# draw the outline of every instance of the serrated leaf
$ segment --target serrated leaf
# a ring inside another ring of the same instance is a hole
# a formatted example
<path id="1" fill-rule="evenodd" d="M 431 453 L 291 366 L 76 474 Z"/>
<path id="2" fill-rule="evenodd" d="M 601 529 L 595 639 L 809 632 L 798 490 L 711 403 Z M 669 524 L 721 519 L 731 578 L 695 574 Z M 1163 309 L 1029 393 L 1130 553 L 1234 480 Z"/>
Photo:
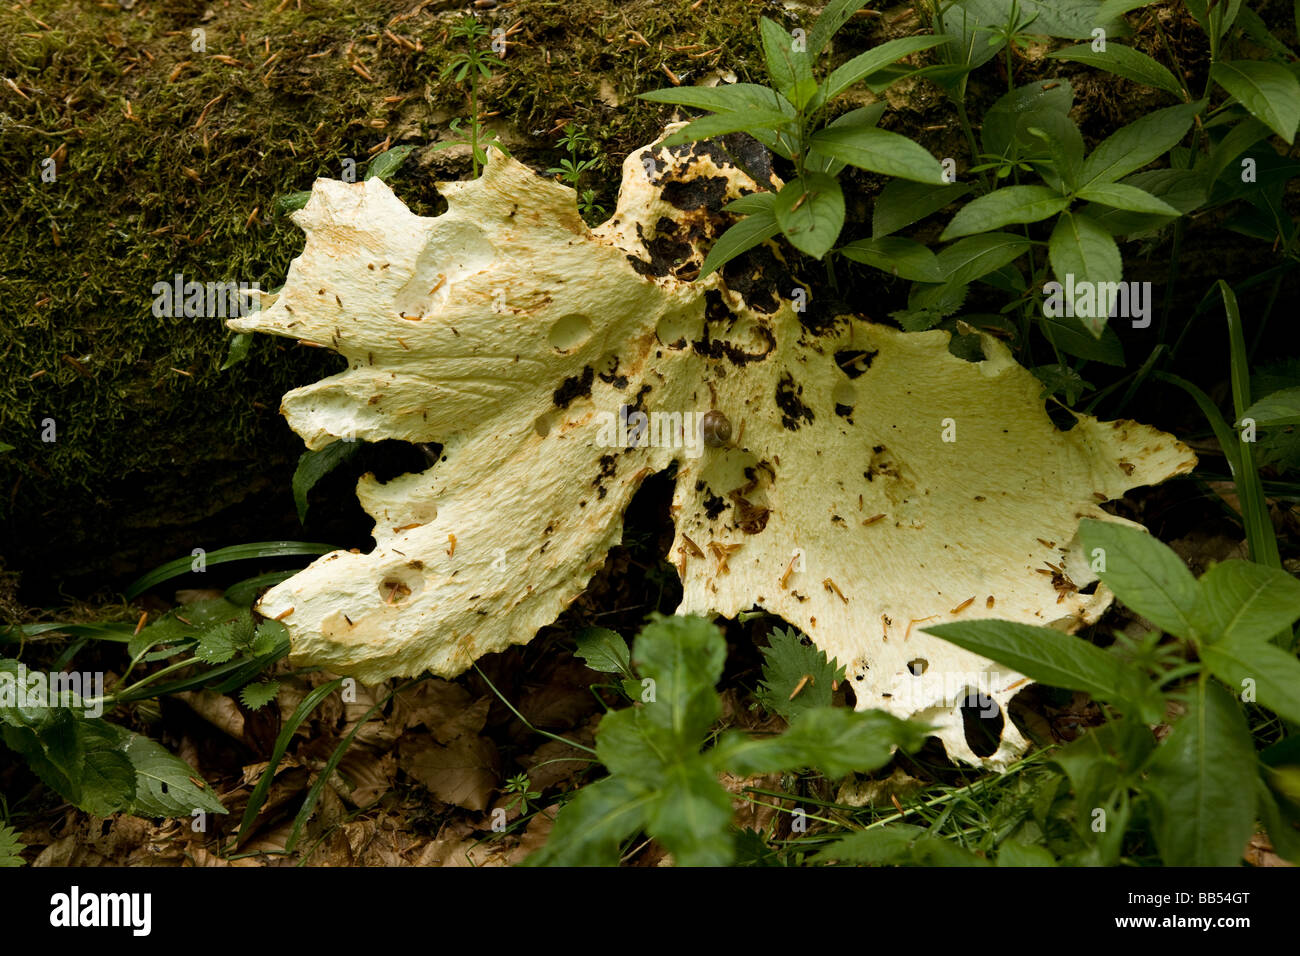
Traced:
<path id="1" fill-rule="evenodd" d="M 1036 222 L 1059 213 L 1069 205 L 1069 200 L 1045 186 L 1009 186 L 977 198 L 960 209 L 940 237 L 940 241 L 947 241 L 964 236 L 991 231 L 1010 224 Z"/>
<path id="2" fill-rule="evenodd" d="M 149 738 L 136 734 L 129 734 L 122 749 L 134 770 L 136 779 L 135 796 L 131 804 L 131 811 L 134 815 L 153 818 L 174 817 L 189 819 L 195 810 L 211 813 L 227 813 L 226 809 L 207 784 L 200 786 L 196 783 L 200 778 L 191 766 Z"/>
<path id="3" fill-rule="evenodd" d="M 577 633 L 575 654 L 590 668 L 601 672 L 619 674 L 629 678 L 633 676 L 631 668 L 630 653 L 626 642 L 619 634 L 607 628 L 589 627 Z"/>
<path id="4" fill-rule="evenodd" d="M 354 455 L 360 446 L 360 442 L 339 440 L 320 449 L 304 451 L 300 457 L 292 479 L 292 489 L 300 523 L 304 523 L 308 508 L 308 494 L 318 481 Z"/>
<path id="5" fill-rule="evenodd" d="M 213 664 L 220 664 L 229 661 L 237 653 L 236 636 L 236 626 L 233 621 L 221 624 L 204 631 L 198 635 L 198 643 L 195 649 L 195 656 L 202 661 Z"/>
<path id="6" fill-rule="evenodd" d="M 1182 96 L 1182 90 L 1173 74 L 1155 59 L 1136 49 L 1107 40 L 1104 51 L 1095 51 L 1089 43 L 1080 44 L 1048 53 L 1049 58 L 1078 62 L 1109 72 L 1145 85 L 1166 91 L 1176 96 Z"/>
<path id="7" fill-rule="evenodd" d="M 24 866 L 26 864 L 20 853 L 27 847 L 21 842 L 19 831 L 8 825 L 0 825 L 0 868 L 11 868 Z"/>
<path id="8" fill-rule="evenodd" d="M 1099 556 L 1105 566 L 1095 565 L 1102 581 L 1129 607 L 1168 633 L 1187 638 L 1192 637 L 1195 627 L 1192 611 L 1198 600 L 1198 584 L 1183 562 L 1172 549 L 1144 531 L 1109 521 L 1085 519 L 1080 524 L 1079 534 L 1085 550 L 1096 562 Z"/>
<path id="9" fill-rule="evenodd" d="M 828 660 L 825 653 L 810 642 L 806 643 L 794 629 L 775 629 L 769 636 L 769 646 L 763 649 L 764 662 L 761 680 L 754 696 L 769 712 L 778 714 L 788 720 L 809 709 L 830 706 L 832 701 L 832 682 L 844 678 L 844 668 Z"/>
<path id="10" fill-rule="evenodd" d="M 280 688 L 280 681 L 270 680 L 247 684 L 240 692 L 240 698 L 244 706 L 252 710 L 257 710 L 276 699 Z"/>
<path id="11" fill-rule="evenodd" d="M 1300 82 L 1292 72 L 1282 65 L 1265 61 L 1238 60 L 1216 62 L 1211 65 L 1211 77 L 1237 99 L 1252 115 L 1265 124 L 1289 144 L 1293 144 L 1297 127 L 1300 123 Z"/>
<path id="12" fill-rule="evenodd" d="M 1204 680 L 1193 686 L 1187 713 L 1175 723 L 1170 734 L 1151 761 L 1148 792 L 1152 800 L 1153 832 L 1165 866 L 1239 866 L 1242 853 L 1253 831 L 1256 795 L 1251 782 L 1256 773 L 1256 757 L 1250 733 L 1237 702 L 1219 684 Z"/>

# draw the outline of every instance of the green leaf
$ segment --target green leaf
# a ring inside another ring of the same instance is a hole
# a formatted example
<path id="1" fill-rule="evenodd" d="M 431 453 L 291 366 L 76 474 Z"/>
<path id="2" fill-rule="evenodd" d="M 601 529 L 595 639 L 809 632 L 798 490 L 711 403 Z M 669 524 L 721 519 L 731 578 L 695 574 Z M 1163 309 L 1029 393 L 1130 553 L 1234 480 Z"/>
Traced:
<path id="1" fill-rule="evenodd" d="M 560 812 L 545 845 L 525 860 L 525 866 L 618 866 L 620 844 L 643 828 L 655 799 L 655 792 L 649 787 L 618 775 L 583 786 Z"/>
<path id="2" fill-rule="evenodd" d="M 925 631 L 1012 669 L 1040 683 L 1069 690 L 1083 691 L 1098 699 L 1116 701 L 1132 697 L 1135 687 L 1133 674 L 1122 661 L 1085 640 L 1054 629 L 998 620 L 981 620 L 926 626 Z"/>
<path id="3" fill-rule="evenodd" d="M 1172 217 L 1180 215 L 1179 210 L 1162 200 L 1141 189 L 1128 185 L 1117 183 L 1098 183 L 1078 191 L 1078 198 L 1133 212 L 1155 214 Z"/>
<path id="4" fill-rule="evenodd" d="M 1122 261 L 1118 247 L 1110 233 L 1085 214 L 1065 212 L 1060 215 L 1049 239 L 1049 259 L 1056 280 L 1066 287 L 1072 275 L 1076 291 L 1080 282 L 1091 283 L 1087 288 L 1096 293 L 1092 306 L 1076 301 L 1073 310 L 1093 335 L 1099 337 L 1108 322 L 1122 276 Z"/>
<path id="5" fill-rule="evenodd" d="M 946 36 L 915 36 L 892 40 L 877 46 L 851 59 L 833 71 L 824 83 L 824 98 L 827 102 L 864 78 L 899 59 L 920 51 L 951 42 L 951 38 Z"/>
<path id="6" fill-rule="evenodd" d="M 841 127 L 831 126 L 814 133 L 810 140 L 811 147 L 821 153 L 858 168 L 904 179 L 939 185 L 946 185 L 942 167 L 938 160 L 920 145 L 904 136 L 876 128 L 859 126 Z"/>
<path id="7" fill-rule="evenodd" d="M 1198 634 L 1208 642 L 1229 641 L 1236 643 L 1248 640 L 1266 641 L 1290 627 L 1300 616 L 1300 582 L 1284 571 L 1247 561 L 1233 559 L 1218 563 L 1199 579 L 1197 599 L 1192 614 Z"/>
<path id="8" fill-rule="evenodd" d="M 319 555 L 338 550 L 336 545 L 291 541 L 251 542 L 232 546 L 207 553 L 204 557 L 205 565 L 212 565 L 239 560 L 268 558 L 303 555 Z M 128 599 L 133 599 L 156 585 L 191 572 L 196 558 L 187 556 L 167 563 L 147 573 L 132 583 L 124 593 Z"/>
<path id="9" fill-rule="evenodd" d="M 1000 97 L 986 112 L 981 126 L 981 141 L 984 153 L 1013 160 L 1039 152 L 1038 141 L 1027 131 L 1035 127 L 1055 128 L 1052 117 L 1067 117 L 1073 101 L 1072 87 L 1066 79 L 1049 83 L 1037 82 L 1020 87 Z M 1077 147 L 1081 156 L 1083 147 L 1081 137 Z"/>
<path id="10" fill-rule="evenodd" d="M 821 54 L 833 35 L 859 10 L 866 6 L 870 0 L 831 0 L 824 7 L 815 22 L 808 38 L 808 55 L 814 58 Z"/>
<path id="11" fill-rule="evenodd" d="M 257 575 L 239 582 L 227 588 L 224 594 L 224 598 L 233 604 L 243 607 L 250 607 L 255 603 L 260 591 L 272 587 L 293 576 L 297 571 L 278 571 Z"/>
<path id="12" fill-rule="evenodd" d="M 783 113 L 772 110 L 753 110 L 742 113 L 725 112 L 712 114 L 693 120 L 684 128 L 665 138 L 659 145 L 664 148 L 722 136 L 730 133 L 760 129 L 776 129 L 790 122 L 790 118 Z"/>
<path id="13" fill-rule="evenodd" d="M 295 211 L 304 207 L 311 196 L 311 191 L 307 190 L 281 195 L 275 199 L 274 204 L 276 211 L 282 215 Z"/>
<path id="14" fill-rule="evenodd" d="M 715 774 L 707 763 L 699 758 L 675 763 L 667 769 L 660 783 L 658 799 L 650 806 L 645 828 L 673 855 L 675 863 L 682 866 L 724 866 L 732 860 L 735 852 L 734 839 L 728 829 L 734 814 L 730 796 L 719 784 Z"/>
<path id="15" fill-rule="evenodd" d="M 411 145 L 401 145 L 389 149 L 377 155 L 369 161 L 364 179 L 368 180 L 373 178 L 385 181 L 401 166 L 415 147 Z"/>
<path id="16" fill-rule="evenodd" d="M 1049 58 L 1078 62 L 1112 73 L 1141 84 L 1163 90 L 1181 98 L 1182 90 L 1173 74 L 1155 59 L 1133 48 L 1107 40 L 1104 52 L 1095 51 L 1088 42 L 1048 53 Z"/>
<path id="17" fill-rule="evenodd" d="M 1251 405 L 1243 414 L 1242 419 L 1252 419 L 1260 427 L 1283 426 L 1300 424 L 1300 386 L 1275 391 Z"/>
<path id="18" fill-rule="evenodd" d="M 135 796 L 130 811 L 137 816 L 152 818 L 175 817 L 189 819 L 195 810 L 223 814 L 228 812 L 207 784 L 199 785 L 197 772 L 188 764 L 151 739 L 137 734 L 130 734 L 123 747 L 123 751 L 134 769 L 136 780 Z"/>
<path id="19" fill-rule="evenodd" d="M 15 449 L 15 446 L 9 444 L 4 442 L 0 442 L 0 454 L 6 453 Z"/>
<path id="20" fill-rule="evenodd" d="M 795 104 L 796 108 L 800 105 L 797 98 L 791 95 L 800 82 L 812 77 L 811 66 L 806 52 L 795 49 L 795 41 L 791 34 L 767 17 L 760 17 L 760 30 L 768 74 L 775 87 Z"/>
<path id="21" fill-rule="evenodd" d="M 1036 222 L 1059 213 L 1069 205 L 1069 200 L 1046 186 L 1008 186 L 975 199 L 959 210 L 940 237 L 941 242 L 969 235 L 987 232 L 1009 224 Z"/>
<path id="22" fill-rule="evenodd" d="M 914 240 L 901 237 L 887 237 L 859 240 L 849 243 L 838 250 L 845 258 L 868 265 L 892 275 L 911 280 L 930 283 L 942 282 L 944 277 L 935 254 L 925 246 Z"/>
<path id="23" fill-rule="evenodd" d="M 892 178 L 884 187 L 875 201 L 872 216 L 873 238 L 880 239 L 943 208 L 970 191 L 971 185 L 965 184 L 935 185 Z"/>
<path id="24" fill-rule="evenodd" d="M 5 825 L 0 825 L 0 868 L 11 868 L 26 865 L 20 853 L 26 848 L 21 841 L 19 832 L 11 826 Z"/>
<path id="25" fill-rule="evenodd" d="M 773 205 L 775 220 L 790 243 L 807 255 L 820 259 L 834 246 L 844 222 L 845 208 L 843 193 L 837 180 L 828 174 L 806 171 L 804 177 L 791 180 L 782 188 Z"/>
<path id="26" fill-rule="evenodd" d="M 1244 695 L 1248 687 L 1253 686 L 1255 700 L 1290 723 L 1300 723 L 1300 662 L 1295 655 L 1258 638 L 1238 637 L 1202 646 L 1200 652 L 1202 662 L 1214 675 L 1227 684 L 1238 695 Z"/>
<path id="27" fill-rule="evenodd" d="M 851 772 L 877 769 L 891 760 L 895 747 L 910 751 L 920 748 L 925 739 L 928 728 L 899 719 L 881 711 L 856 712 L 845 708 L 821 707 L 805 711 L 793 719 L 787 732 L 778 736 L 753 739 L 740 732 L 727 732 L 711 754 L 715 769 L 746 775 L 813 768 L 832 778 L 839 778 Z"/>
<path id="28" fill-rule="evenodd" d="M 199 636 L 199 642 L 194 654 L 197 658 L 210 664 L 220 664 L 230 660 L 237 651 L 235 640 L 235 626 L 232 621 L 218 626 L 204 632 Z"/>
<path id="29" fill-rule="evenodd" d="M 832 682 L 844 678 L 844 668 L 827 659 L 826 653 L 792 629 L 774 629 L 769 636 L 769 646 L 763 649 L 763 675 L 755 694 L 759 702 L 770 712 L 790 720 L 798 714 L 815 707 L 829 707 L 832 702 Z"/>
<path id="30" fill-rule="evenodd" d="M 1235 866 L 1241 863 L 1242 852 L 1254 829 L 1256 796 L 1252 782 L 1257 770 L 1252 737 L 1238 705 L 1224 688 L 1212 681 L 1202 680 L 1193 687 L 1187 713 L 1179 719 L 1151 762 L 1148 793 L 1152 798 L 1153 832 L 1165 866 Z"/>
<path id="31" fill-rule="evenodd" d="M 1300 831 L 1296 827 L 1295 813 L 1285 811 L 1282 803 L 1266 781 L 1269 772 L 1268 768 L 1261 767 L 1261 775 L 1257 779 L 1256 792 L 1260 819 L 1267 831 L 1275 852 L 1291 863 L 1300 863 Z"/>
<path id="32" fill-rule="evenodd" d="M 1098 183 L 1113 182 L 1145 166 L 1177 145 L 1191 126 L 1201 104 L 1193 103 L 1161 109 L 1148 114 L 1115 132 L 1100 143 L 1084 162 L 1080 175 L 1082 189 Z"/>
<path id="33" fill-rule="evenodd" d="M 628 646 L 622 637 L 611 629 L 589 626 L 576 634 L 576 656 L 583 660 L 589 668 L 600 672 L 620 674 L 629 678 L 633 677 Z"/>
<path id="34" fill-rule="evenodd" d="M 638 98 L 653 102 L 686 106 L 718 112 L 776 111 L 791 119 L 797 115 L 793 105 L 782 96 L 767 87 L 755 84 L 737 83 L 733 84 L 721 84 L 715 87 L 687 86 L 667 88 L 640 94 Z"/>
<path id="35" fill-rule="evenodd" d="M 1104 567 L 1094 564 L 1101 579 L 1123 603 L 1155 624 L 1164 631 L 1185 638 L 1191 638 L 1196 627 L 1191 612 L 1198 599 L 1198 586 L 1194 577 L 1174 551 L 1145 531 L 1115 522 L 1084 518 L 1080 524 L 1079 533 L 1084 549 L 1094 562 L 1104 561 Z"/>
<path id="36" fill-rule="evenodd" d="M 937 255 L 942 270 L 950 284 L 965 284 L 999 269 L 1018 258 L 1033 245 L 1026 237 L 998 232 L 981 234 L 959 240 L 940 251 Z"/>
<path id="37" fill-rule="evenodd" d="M 103 817 L 133 806 L 140 797 L 137 791 L 137 774 L 129 758 L 122 750 L 123 737 L 129 734 L 123 729 L 99 720 L 78 720 L 76 724 L 84 754 L 84 763 L 80 769 L 77 781 L 80 796 L 72 802 L 92 815 Z"/>
<path id="38" fill-rule="evenodd" d="M 719 701 L 714 688 L 721 675 L 726 655 L 726 643 L 717 626 L 702 618 L 667 616 L 655 613 L 636 639 L 633 654 L 637 672 L 655 681 L 655 699 L 644 706 L 645 717 L 655 726 L 668 729 L 680 744 L 696 746 L 719 713 Z"/>
<path id="39" fill-rule="evenodd" d="M 1212 40 L 1212 49 L 1225 34 L 1235 20 L 1241 5 L 1241 0 L 1186 0 L 1187 8 Z"/>
<path id="40" fill-rule="evenodd" d="M 1013 841 L 1007 841 L 999 846 L 996 863 L 1000 867 L 1053 867 L 1058 865 L 1055 856 L 1044 847 Z"/>
<path id="41" fill-rule="evenodd" d="M 781 230 L 772 209 L 776 198 L 771 192 L 752 195 L 727 206 L 729 211 L 745 200 L 755 199 L 759 196 L 766 197 L 767 208 L 762 211 L 752 212 L 721 235 L 711 248 L 702 265 L 698 279 L 703 279 L 733 259 L 759 244 L 776 236 Z"/>
<path id="42" fill-rule="evenodd" d="M 1289 144 L 1293 144 L 1297 127 L 1300 123 L 1300 82 L 1292 72 L 1282 65 L 1271 62 L 1248 60 L 1214 62 L 1211 67 L 1211 77 L 1240 102 L 1252 115 L 1265 124 Z"/>
<path id="43" fill-rule="evenodd" d="M 237 333 L 231 338 L 228 354 L 219 370 L 224 371 L 246 359 L 251 346 L 253 337 L 252 333 Z"/>
<path id="44" fill-rule="evenodd" d="M 1083 325 L 1079 317 L 1061 316 L 1049 316 L 1044 313 L 1039 320 L 1039 327 L 1048 341 L 1067 354 L 1092 361 L 1099 361 L 1112 366 L 1123 366 L 1125 362 L 1122 343 L 1115 331 L 1107 325 L 1100 338 L 1094 337 Z"/>
<path id="45" fill-rule="evenodd" d="M 830 844 L 813 856 L 811 862 L 823 864 L 833 862 L 866 866 L 892 865 L 909 858 L 913 846 L 918 840 L 927 836 L 927 830 L 918 826 L 901 823 L 892 823 L 886 826 L 857 831 Z"/>
<path id="46" fill-rule="evenodd" d="M 244 706 L 252 710 L 257 710 L 276 699 L 280 688 L 280 682 L 275 680 L 269 680 L 247 684 L 240 692 L 240 698 Z"/>
<path id="47" fill-rule="evenodd" d="M 354 455 L 360 446 L 360 442 L 339 440 L 317 450 L 306 450 L 300 457 L 292 479 L 292 490 L 300 523 L 304 523 L 309 506 L 308 494 L 318 481 Z"/>

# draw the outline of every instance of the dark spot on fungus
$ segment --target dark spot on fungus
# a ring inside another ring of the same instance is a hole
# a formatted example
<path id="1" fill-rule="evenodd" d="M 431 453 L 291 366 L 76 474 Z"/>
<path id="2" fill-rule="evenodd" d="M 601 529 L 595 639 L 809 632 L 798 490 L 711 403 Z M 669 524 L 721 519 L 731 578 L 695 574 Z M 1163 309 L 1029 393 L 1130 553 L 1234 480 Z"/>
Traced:
<path id="1" fill-rule="evenodd" d="M 782 413 L 782 426 L 789 431 L 796 431 L 805 423 L 811 423 L 814 419 L 813 410 L 803 403 L 800 397 L 802 393 L 802 386 L 796 384 L 789 372 L 785 372 L 777 384 L 775 399 L 778 407 Z"/>
<path id="2" fill-rule="evenodd" d="M 566 378 L 553 394 L 554 405 L 559 408 L 566 408 L 576 399 L 580 397 L 589 397 L 591 393 L 591 388 L 594 378 L 594 370 L 589 366 L 584 366 L 582 373 L 578 376 Z"/>

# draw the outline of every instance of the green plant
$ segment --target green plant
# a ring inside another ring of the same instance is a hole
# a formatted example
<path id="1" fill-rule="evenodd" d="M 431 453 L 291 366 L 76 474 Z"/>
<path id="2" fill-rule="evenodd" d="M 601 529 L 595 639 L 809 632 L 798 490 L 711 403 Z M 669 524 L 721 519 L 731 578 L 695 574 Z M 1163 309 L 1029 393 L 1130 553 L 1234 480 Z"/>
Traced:
<path id="1" fill-rule="evenodd" d="M 556 176 L 576 191 L 580 190 L 579 195 L 579 209 L 584 218 L 591 222 L 605 215 L 605 208 L 595 202 L 595 191 L 591 189 L 580 189 L 581 182 L 586 173 L 597 166 L 599 162 L 596 158 L 579 159 L 580 151 L 589 150 L 593 144 L 586 131 L 572 123 L 567 123 L 559 143 L 560 148 L 566 150 L 569 155 L 560 159 L 559 166 L 547 169 L 547 174 Z"/>
<path id="2" fill-rule="evenodd" d="M 434 145 L 431 149 L 438 150 L 458 145 L 469 145 L 473 175 L 477 179 L 481 168 L 487 161 L 486 151 L 489 145 L 509 154 L 496 135 L 485 129 L 479 109 L 479 86 L 481 81 L 492 78 L 492 67 L 505 67 L 504 61 L 482 49 L 483 40 L 489 36 L 489 31 L 471 14 L 465 14 L 451 29 L 452 38 L 464 40 L 465 49 L 452 55 L 441 71 L 441 78 L 453 77 L 456 83 L 463 83 L 468 79 L 469 116 L 467 120 L 453 119 L 448 127 L 455 136 L 451 139 Z M 461 132 L 462 122 L 466 124 L 467 136 Z"/>
<path id="3" fill-rule="evenodd" d="M 639 702 L 604 716 L 597 733 L 596 752 L 610 776 L 582 788 L 561 810 L 546 846 L 528 859 L 528 865 L 612 865 L 619 860 L 621 844 L 642 830 L 660 842 L 680 865 L 723 865 L 736 858 L 738 837 L 731 831 L 731 798 L 716 777 L 723 770 L 742 775 L 815 767 L 832 776 L 879 767 L 889 760 L 895 747 L 912 750 L 924 740 L 924 728 L 878 712 L 861 713 L 821 705 L 797 714 L 784 734 L 760 739 L 736 730 L 716 735 L 711 729 L 721 710 L 716 685 L 727 653 L 722 633 L 706 619 L 654 615 L 636 639 L 631 661 L 643 681 Z"/>
<path id="4" fill-rule="evenodd" d="M 1257 755 L 1242 702 L 1266 708 L 1288 723 L 1300 723 L 1300 660 L 1274 641 L 1282 633 L 1289 648 L 1292 624 L 1300 615 L 1300 583 L 1284 572 L 1247 561 L 1227 560 L 1195 579 L 1171 549 L 1145 533 L 1110 522 L 1085 520 L 1079 529 L 1082 542 L 1103 582 L 1126 604 L 1174 640 L 1162 641 L 1157 631 L 1136 639 L 1119 639 L 1109 651 L 1052 629 L 992 620 L 936 625 L 925 630 L 1051 686 L 1085 692 L 1108 705 L 1109 721 L 1050 757 L 1073 787 L 1073 848 L 1064 862 L 1114 864 L 1126 856 L 1126 834 L 1139 821 L 1148 828 L 1165 865 L 1235 865 L 1259 818 L 1267 829 L 1278 854 L 1300 860 L 1300 839 L 1293 828 L 1300 815 L 1291 781 L 1298 772 L 1290 736 Z M 1171 705 L 1185 710 L 1160 744 L 1149 727 L 1165 721 Z"/>
<path id="5" fill-rule="evenodd" d="M 0 868 L 24 866 L 25 862 L 21 856 L 21 851 L 25 848 L 21 841 L 19 833 L 10 825 L 0 825 Z"/>
<path id="6" fill-rule="evenodd" d="M 848 165 L 909 180 L 941 185 L 945 182 L 942 167 L 925 149 L 902 135 L 875 128 L 884 111 L 883 103 L 852 110 L 824 125 L 820 123 L 833 101 L 861 80 L 868 79 L 905 56 L 949 42 L 946 37 L 911 37 L 890 41 L 856 57 L 817 80 L 813 69 L 831 38 L 867 0 L 831 0 L 807 34 L 801 28 L 790 34 L 766 16 L 759 21 L 770 87 L 743 83 L 707 88 L 670 87 L 641 95 L 646 100 L 710 110 L 712 115 L 696 119 L 663 141 L 664 147 L 746 131 L 795 167 L 795 176 L 777 193 L 759 191 L 727 206 L 726 211 L 747 217 L 721 236 L 710 251 L 699 274 L 703 278 L 739 254 L 780 233 L 803 254 L 821 260 L 836 243 L 845 220 L 844 195 L 837 176 Z"/>

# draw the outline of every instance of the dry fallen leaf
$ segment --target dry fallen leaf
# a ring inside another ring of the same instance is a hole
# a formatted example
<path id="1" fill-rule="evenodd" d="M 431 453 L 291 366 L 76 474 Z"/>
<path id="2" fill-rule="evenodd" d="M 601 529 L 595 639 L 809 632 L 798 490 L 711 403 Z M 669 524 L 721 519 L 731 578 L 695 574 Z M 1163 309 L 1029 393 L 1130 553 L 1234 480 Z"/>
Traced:
<path id="1" fill-rule="evenodd" d="M 1116 520 L 1100 503 L 1191 469 L 1196 457 L 1171 436 L 1132 421 L 1100 422 L 1082 414 L 1068 432 L 1055 428 L 1040 401 L 1041 385 L 996 338 L 980 334 L 981 362 L 951 355 L 946 331 L 908 333 L 830 310 L 813 298 L 768 244 L 695 283 L 703 253 L 733 219 L 719 207 L 760 187 L 715 142 L 672 148 L 648 147 L 627 157 L 617 210 L 607 223 L 589 230 L 576 210 L 574 193 L 494 150 L 479 180 L 440 184 L 449 210 L 436 218 L 417 217 L 377 178 L 354 184 L 320 179 L 294 221 L 306 231 L 305 247 L 263 312 L 228 322 L 236 330 L 267 332 L 329 347 L 347 358 L 348 370 L 286 394 L 281 411 L 313 450 L 343 438 L 442 443 L 442 457 L 428 470 L 382 483 L 367 475 L 356 491 L 375 523 L 372 553 L 332 552 L 263 596 L 258 610 L 289 628 L 295 657 L 369 682 L 423 672 L 455 677 L 482 655 L 530 640 L 579 595 L 621 535 L 623 511 L 646 476 L 677 466 L 672 559 L 685 589 L 679 612 L 732 616 L 758 606 L 801 628 L 847 669 L 857 705 L 928 721 L 954 758 L 1000 766 L 1027 745 L 1009 720 L 995 753 L 979 758 L 964 740 L 960 704 L 974 687 L 1005 709 L 1023 677 L 924 633 L 929 622 L 1000 618 L 1073 630 L 1099 616 L 1112 597 L 1096 580 L 1075 537 L 1080 517 Z M 768 157 L 749 139 L 731 138 L 727 146 L 773 186 Z M 702 419 L 713 411 L 730 420 L 731 441 L 706 447 Z"/>

